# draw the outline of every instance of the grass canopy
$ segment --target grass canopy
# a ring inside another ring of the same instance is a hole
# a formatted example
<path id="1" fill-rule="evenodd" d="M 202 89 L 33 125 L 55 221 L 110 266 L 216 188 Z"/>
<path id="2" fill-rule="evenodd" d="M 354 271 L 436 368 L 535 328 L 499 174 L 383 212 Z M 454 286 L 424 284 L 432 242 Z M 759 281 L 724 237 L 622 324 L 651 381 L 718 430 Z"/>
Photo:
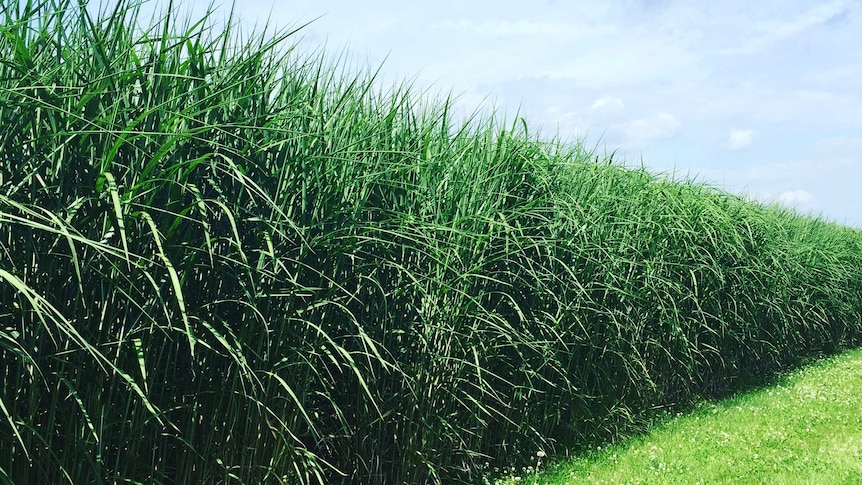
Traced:
<path id="1" fill-rule="evenodd" d="M 405 85 L 382 89 L 372 73 L 352 74 L 324 57 L 296 54 L 291 30 L 243 35 L 232 21 L 217 27 L 209 16 L 194 21 L 172 17 L 173 7 L 141 29 L 141 3 L 120 0 L 114 8 L 91 15 L 85 1 L 5 2 L 0 14 L 0 477 L 14 483 L 420 483 L 476 480 L 493 467 L 610 439 L 640 424 L 657 407 L 683 405 L 699 395 L 724 392 L 748 376 L 764 375 L 812 356 L 858 344 L 862 322 L 862 238 L 859 231 L 753 203 L 711 188 L 598 161 L 584 147 L 539 140 L 521 119 L 509 125 L 488 117 L 457 122 L 452 100 L 432 100 Z"/>

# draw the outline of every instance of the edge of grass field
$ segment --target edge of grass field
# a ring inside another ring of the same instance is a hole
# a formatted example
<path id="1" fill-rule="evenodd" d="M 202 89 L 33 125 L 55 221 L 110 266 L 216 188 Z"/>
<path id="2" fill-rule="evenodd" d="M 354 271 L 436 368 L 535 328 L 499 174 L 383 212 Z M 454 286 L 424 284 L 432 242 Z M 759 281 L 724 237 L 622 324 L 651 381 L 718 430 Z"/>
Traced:
<path id="1" fill-rule="evenodd" d="M 543 470 L 531 467 L 497 481 L 498 485 L 518 483 L 553 485 L 580 483 L 603 484 L 635 484 L 756 483 L 793 484 L 823 483 L 842 484 L 862 483 L 862 415 L 858 412 L 862 407 L 862 349 L 855 349 L 791 371 L 777 377 L 768 385 L 740 393 L 721 401 L 705 400 L 688 413 L 669 416 L 646 433 L 605 448 L 599 447 L 576 458 L 551 464 Z"/>

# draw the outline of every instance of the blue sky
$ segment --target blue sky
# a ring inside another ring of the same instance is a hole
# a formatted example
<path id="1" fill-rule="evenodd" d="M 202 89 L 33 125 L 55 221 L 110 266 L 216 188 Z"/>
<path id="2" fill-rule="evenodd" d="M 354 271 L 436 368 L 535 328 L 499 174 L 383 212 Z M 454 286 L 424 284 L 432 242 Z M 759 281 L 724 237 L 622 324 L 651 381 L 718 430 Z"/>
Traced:
<path id="1" fill-rule="evenodd" d="M 336 54 L 346 48 L 356 65 L 378 68 L 385 82 L 410 79 L 417 88 L 458 95 L 460 108 L 469 113 L 483 103 L 511 116 L 517 111 L 536 129 L 606 151 L 615 151 L 630 164 L 643 164 L 657 171 L 673 171 L 763 200 L 777 200 L 803 211 L 862 228 L 862 36 L 862 0 L 808 1 L 737 0 L 503 1 L 450 1 L 238 0 L 238 11 L 243 21 L 285 28 L 316 19 L 301 32 L 302 45 Z M 179 5 L 201 11 L 207 3 L 177 0 Z"/>

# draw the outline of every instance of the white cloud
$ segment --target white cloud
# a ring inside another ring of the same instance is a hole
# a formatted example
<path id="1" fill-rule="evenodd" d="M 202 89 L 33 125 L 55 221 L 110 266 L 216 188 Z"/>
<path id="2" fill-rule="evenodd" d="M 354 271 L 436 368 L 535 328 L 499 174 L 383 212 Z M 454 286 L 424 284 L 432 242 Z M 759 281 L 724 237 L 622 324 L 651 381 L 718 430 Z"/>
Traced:
<path id="1" fill-rule="evenodd" d="M 752 143 L 754 132 L 753 130 L 743 130 L 735 129 L 730 132 L 728 141 L 728 145 L 731 150 L 736 150 L 744 148 L 748 146 Z"/>
<path id="2" fill-rule="evenodd" d="M 855 8 L 855 0 L 839 0 L 828 3 L 817 5 L 795 19 L 786 22 L 782 22 L 764 26 L 764 31 L 768 33 L 767 38 L 778 40 L 797 36 L 803 33 L 809 28 L 825 24 L 848 13 L 853 8 Z"/>
<path id="3" fill-rule="evenodd" d="M 577 45 L 580 49 L 558 49 L 553 51 L 554 57 L 530 75 L 538 77 L 546 77 L 552 80 L 571 82 L 575 88 L 606 89 L 610 86 L 628 86 L 657 81 L 665 81 L 672 72 L 675 83 L 691 79 L 699 79 L 703 74 L 703 70 L 698 65 L 699 57 L 688 50 L 688 46 L 670 38 L 657 36 L 639 36 L 635 34 L 619 33 L 620 34 L 603 36 L 589 43 L 585 42 Z"/>
<path id="4" fill-rule="evenodd" d="M 579 112 L 573 111 L 562 111 L 559 106 L 552 106 L 545 111 L 544 118 L 547 120 L 544 126 L 551 133 L 559 136 L 570 142 L 572 138 L 577 139 L 584 137 L 589 131 L 591 125 Z"/>
<path id="5" fill-rule="evenodd" d="M 618 128 L 626 138 L 625 145 L 632 146 L 642 147 L 649 142 L 672 137 L 678 132 L 681 127 L 681 123 L 673 114 L 666 112 L 660 112 L 651 117 L 640 119 L 628 122 L 618 126 Z"/>
<path id="6" fill-rule="evenodd" d="M 808 204 L 814 200 L 813 196 L 805 190 L 797 189 L 798 190 L 787 191 L 783 192 L 776 197 L 776 201 L 785 205 L 794 206 L 798 204 Z"/>
<path id="7" fill-rule="evenodd" d="M 719 51 L 727 55 L 752 54 L 786 40 L 801 36 L 809 30 L 826 24 L 834 20 L 846 15 L 858 6 L 856 0 L 839 0 L 818 5 L 792 18 L 779 21 L 761 21 L 757 23 L 754 34 L 744 44 L 737 48 L 723 50 Z"/>
<path id="8" fill-rule="evenodd" d="M 698 172 L 706 178 L 730 187 L 741 188 L 748 186 L 753 189 L 759 187 L 756 192 L 761 194 L 763 199 L 769 199 L 779 192 L 775 187 L 811 183 L 815 178 L 818 182 L 827 180 L 835 174 L 845 172 L 853 166 L 851 161 L 841 158 L 814 158 L 809 160 L 761 163 L 751 160 L 749 164 L 737 165 L 729 165 L 725 167 L 707 167 Z M 750 155 L 730 155 L 735 159 L 743 159 Z"/>
<path id="9" fill-rule="evenodd" d="M 550 36 L 572 38 L 578 38 L 611 35 L 617 31 L 613 26 L 592 26 L 580 24 L 572 24 L 554 21 L 532 21 L 520 20 L 516 21 L 498 20 L 477 21 L 466 19 L 461 19 L 456 21 L 450 20 L 435 24 L 435 27 L 443 29 L 483 36 L 497 37 L 510 36 L 540 36 L 545 37 Z"/>
<path id="10" fill-rule="evenodd" d="M 591 107 L 594 110 L 605 110 L 610 111 L 617 112 L 621 111 L 624 107 L 624 103 L 620 98 L 616 97 L 605 96 L 595 100 Z"/>

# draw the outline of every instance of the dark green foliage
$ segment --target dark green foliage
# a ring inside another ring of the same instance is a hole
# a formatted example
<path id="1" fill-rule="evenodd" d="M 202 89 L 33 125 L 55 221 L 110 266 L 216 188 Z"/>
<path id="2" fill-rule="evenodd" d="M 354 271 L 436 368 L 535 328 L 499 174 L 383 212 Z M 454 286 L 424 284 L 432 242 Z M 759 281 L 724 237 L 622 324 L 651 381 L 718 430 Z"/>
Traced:
<path id="1" fill-rule="evenodd" d="M 450 101 L 427 104 L 405 87 L 382 92 L 371 76 L 351 76 L 322 60 L 284 51 L 290 32 L 241 39 L 230 27 L 214 36 L 206 19 L 188 26 L 167 18 L 142 33 L 135 29 L 138 5 L 125 2 L 96 19 L 68 1 L 38 5 L 31 1 L 3 7 L 0 48 L 0 475 L 17 483 L 311 483 L 316 482 L 417 483 L 476 479 L 486 464 L 511 463 L 612 437 L 643 420 L 652 409 L 731 389 L 742 375 L 765 375 L 811 356 L 857 345 L 862 325 L 862 236 L 859 231 L 753 203 L 694 183 L 665 181 L 645 172 L 590 162 L 591 152 L 533 139 L 523 123 L 503 130 L 493 121 L 453 122 Z"/>

